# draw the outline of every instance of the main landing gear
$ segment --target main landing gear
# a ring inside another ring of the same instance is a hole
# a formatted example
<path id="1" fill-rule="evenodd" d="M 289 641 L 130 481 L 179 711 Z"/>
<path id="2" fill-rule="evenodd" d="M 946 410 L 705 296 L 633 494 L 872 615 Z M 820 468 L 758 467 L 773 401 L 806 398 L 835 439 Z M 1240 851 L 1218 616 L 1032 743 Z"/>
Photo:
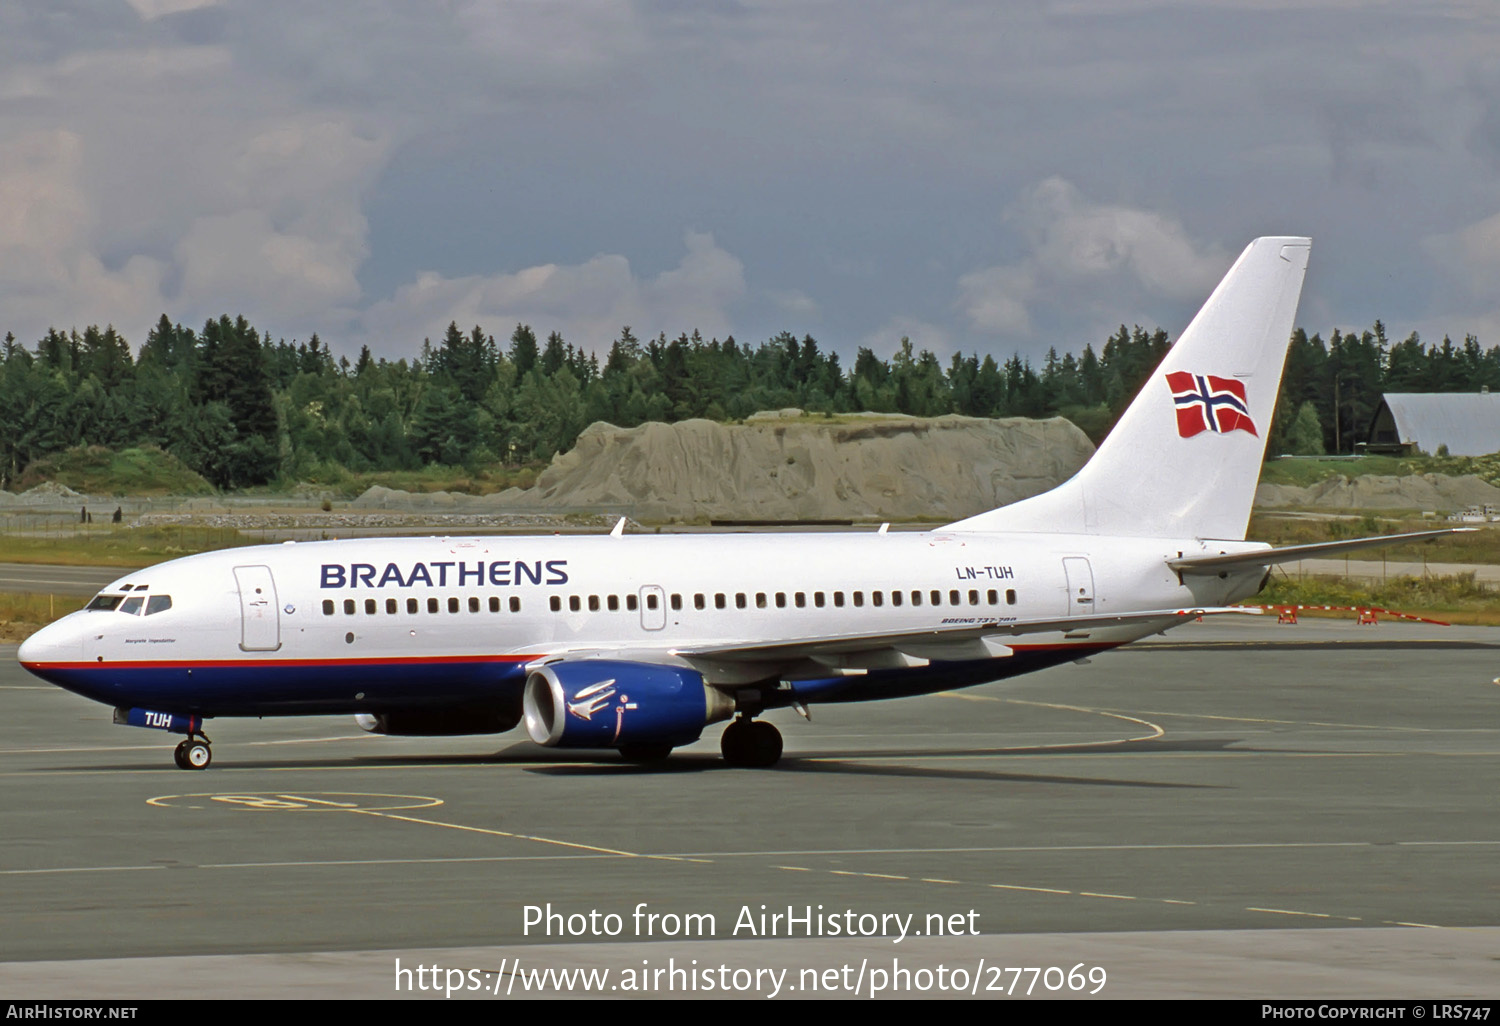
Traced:
<path id="1" fill-rule="evenodd" d="M 729 766 L 748 768 L 766 768 L 772 766 L 780 759 L 783 749 L 783 739 L 778 729 L 768 722 L 752 720 L 749 716 L 742 714 L 725 728 L 721 738 L 721 754 Z"/>
<path id="2" fill-rule="evenodd" d="M 201 735 L 196 738 L 190 736 L 178 744 L 174 752 L 174 761 L 180 769 L 198 770 L 207 769 L 212 759 L 209 739 Z"/>

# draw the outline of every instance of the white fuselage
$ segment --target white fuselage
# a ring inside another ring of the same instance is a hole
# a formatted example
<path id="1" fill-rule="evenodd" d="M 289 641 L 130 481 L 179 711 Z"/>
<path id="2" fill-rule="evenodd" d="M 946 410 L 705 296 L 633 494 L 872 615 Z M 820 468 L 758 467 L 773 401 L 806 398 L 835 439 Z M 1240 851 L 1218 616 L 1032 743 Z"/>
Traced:
<path id="1" fill-rule="evenodd" d="M 1246 576 L 1179 579 L 1163 562 L 1177 554 L 1206 551 L 1201 543 L 1069 535 L 871 532 L 862 533 L 396 538 L 256 546 L 186 557 L 125 576 L 100 594 L 171 596 L 171 608 L 148 615 L 91 609 L 70 615 L 29 640 L 20 657 L 34 672 L 115 706 L 150 703 L 212 715 L 350 711 L 424 701 L 424 687 L 448 700 L 518 679 L 526 662 L 587 653 L 673 663 L 677 649 L 857 635 L 1224 603 L 1255 590 Z M 1157 629 L 1132 625 L 1028 638 L 1023 648 L 1109 648 Z M 717 683 L 741 684 L 728 669 Z M 841 698 L 858 699 L 857 682 Z M 1016 671 L 996 665 L 995 679 Z"/>

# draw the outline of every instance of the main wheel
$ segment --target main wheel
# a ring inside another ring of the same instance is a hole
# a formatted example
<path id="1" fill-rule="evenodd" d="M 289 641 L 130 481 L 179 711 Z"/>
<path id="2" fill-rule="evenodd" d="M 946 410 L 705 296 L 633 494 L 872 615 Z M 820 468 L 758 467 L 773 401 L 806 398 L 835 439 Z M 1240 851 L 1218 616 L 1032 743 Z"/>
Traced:
<path id="1" fill-rule="evenodd" d="M 183 740 L 174 748 L 174 761 L 177 767 L 181 769 L 186 769 L 191 768 L 186 761 L 185 751 L 189 743 L 187 740 Z"/>
<path id="2" fill-rule="evenodd" d="M 645 764 L 661 762 L 667 759 L 674 748 L 670 743 L 640 743 L 624 745 L 619 748 L 620 755 L 625 761 L 640 764 Z"/>
<path id="3" fill-rule="evenodd" d="M 767 768 L 779 761 L 783 751 L 783 737 L 774 725 L 764 721 L 755 721 L 750 724 L 752 760 L 748 765 L 758 768 Z"/>
<path id="4" fill-rule="evenodd" d="M 721 752 L 725 762 L 731 766 L 753 768 L 765 768 L 774 765 L 779 759 L 783 750 L 783 742 L 780 732 L 770 723 L 741 718 L 734 721 L 726 727 L 721 738 Z"/>
<path id="5" fill-rule="evenodd" d="M 190 740 L 181 747 L 183 768 L 189 769 L 200 770 L 207 768 L 211 761 L 211 750 L 208 744 L 195 740 Z"/>

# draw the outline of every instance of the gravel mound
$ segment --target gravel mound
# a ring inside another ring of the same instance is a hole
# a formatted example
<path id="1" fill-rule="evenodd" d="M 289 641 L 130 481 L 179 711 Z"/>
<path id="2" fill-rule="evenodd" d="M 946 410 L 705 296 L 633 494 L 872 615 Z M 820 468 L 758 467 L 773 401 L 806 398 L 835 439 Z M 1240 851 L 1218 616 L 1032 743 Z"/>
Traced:
<path id="1" fill-rule="evenodd" d="M 1428 473 L 1408 476 L 1372 475 L 1330 478 L 1305 488 L 1285 485 L 1262 484 L 1257 490 L 1255 505 L 1260 508 L 1304 507 L 1338 509 L 1451 511 L 1478 505 L 1500 505 L 1500 489 L 1473 475 L 1457 477 Z"/>
<path id="2" fill-rule="evenodd" d="M 618 510 L 646 520 L 731 519 L 958 519 L 1047 490 L 1073 474 L 1091 456 L 1093 447 L 1081 430 L 1062 418 L 993 420 L 955 416 L 928 418 L 881 415 L 825 419 L 786 409 L 733 426 L 699 419 L 670 424 L 651 422 L 629 430 L 598 422 L 582 432 L 574 449 L 555 458 L 532 489 L 477 498 L 440 493 L 417 495 L 373 487 L 352 503 L 358 509 L 526 508 L 591 511 Z"/>

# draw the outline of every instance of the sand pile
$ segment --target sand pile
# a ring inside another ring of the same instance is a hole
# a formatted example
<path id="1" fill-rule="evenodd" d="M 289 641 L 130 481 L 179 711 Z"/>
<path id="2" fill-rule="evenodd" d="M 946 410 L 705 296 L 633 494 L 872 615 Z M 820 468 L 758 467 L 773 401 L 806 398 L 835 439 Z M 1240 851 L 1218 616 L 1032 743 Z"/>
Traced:
<path id="1" fill-rule="evenodd" d="M 1500 489 L 1473 475 L 1457 477 L 1429 473 L 1405 476 L 1372 475 L 1330 478 L 1305 488 L 1283 485 L 1262 484 L 1257 490 L 1255 504 L 1261 508 L 1299 507 L 1341 509 L 1450 511 L 1483 504 L 1500 505 Z"/>
<path id="2" fill-rule="evenodd" d="M 738 426 L 695 419 L 675 424 L 651 423 L 627 430 L 599 422 L 584 430 L 573 450 L 557 456 L 532 489 L 476 498 L 444 494 L 415 496 L 373 487 L 352 504 L 362 509 L 409 509 L 428 501 L 432 508 L 495 509 L 614 510 L 647 520 L 728 519 L 958 519 L 1044 491 L 1067 479 L 1090 457 L 1093 447 L 1084 434 L 1067 420 L 985 419 L 951 416 L 927 419 L 890 415 L 803 417 L 798 410 L 757 416 Z"/>

